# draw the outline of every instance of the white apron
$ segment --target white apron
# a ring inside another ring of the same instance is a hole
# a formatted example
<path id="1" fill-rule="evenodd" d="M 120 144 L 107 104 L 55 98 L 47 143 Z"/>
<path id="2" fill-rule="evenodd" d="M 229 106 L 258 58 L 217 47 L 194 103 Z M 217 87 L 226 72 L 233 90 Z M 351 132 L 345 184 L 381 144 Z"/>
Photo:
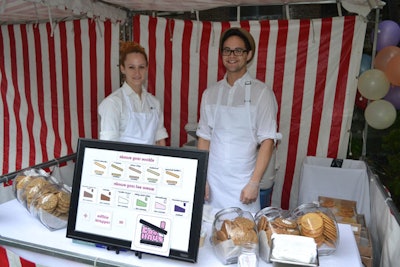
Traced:
<path id="1" fill-rule="evenodd" d="M 125 100 L 126 101 L 130 111 L 128 117 L 128 121 L 127 126 L 125 130 L 120 137 L 120 141 L 125 142 L 141 144 L 147 144 L 154 145 L 156 140 L 155 141 L 155 137 L 158 125 L 158 120 L 159 120 L 157 111 L 155 108 L 151 108 L 151 113 L 143 112 L 134 112 L 133 109 L 132 104 L 128 96 L 123 92 Z M 148 101 L 148 97 L 144 97 L 143 101 Z"/>
<path id="2" fill-rule="evenodd" d="M 251 118 L 250 91 L 251 82 L 247 80 L 245 88 L 245 105 L 239 107 L 221 106 L 222 88 L 219 92 L 214 115 L 214 123 L 210 143 L 208 170 L 208 180 L 210 187 L 210 203 L 212 207 L 219 209 L 231 207 L 239 207 L 244 210 L 249 211 L 254 213 L 260 210 L 260 206 L 259 195 L 255 202 L 251 204 L 243 204 L 240 200 L 240 195 L 241 191 L 248 182 L 252 175 L 255 167 L 257 143 L 252 127 Z"/>

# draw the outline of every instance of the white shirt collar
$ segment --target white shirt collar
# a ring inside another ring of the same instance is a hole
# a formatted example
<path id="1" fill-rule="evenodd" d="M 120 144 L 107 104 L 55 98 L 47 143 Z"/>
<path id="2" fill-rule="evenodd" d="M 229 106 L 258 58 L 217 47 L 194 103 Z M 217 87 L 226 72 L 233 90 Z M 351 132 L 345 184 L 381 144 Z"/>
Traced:
<path id="1" fill-rule="evenodd" d="M 122 89 L 127 96 L 131 95 L 132 94 L 133 94 L 138 97 L 138 95 L 125 81 L 122 86 Z M 146 95 L 148 93 L 145 87 L 143 85 L 142 87 L 142 96 Z"/>
<path id="2" fill-rule="evenodd" d="M 234 85 L 232 86 L 239 85 L 242 87 L 246 86 L 245 85 L 246 80 L 247 81 L 251 81 L 252 79 L 252 78 L 248 71 L 246 71 L 246 72 L 242 77 L 235 81 Z M 228 83 L 226 77 L 227 76 L 225 73 L 224 79 L 224 83 L 230 87 L 231 87 Z"/>

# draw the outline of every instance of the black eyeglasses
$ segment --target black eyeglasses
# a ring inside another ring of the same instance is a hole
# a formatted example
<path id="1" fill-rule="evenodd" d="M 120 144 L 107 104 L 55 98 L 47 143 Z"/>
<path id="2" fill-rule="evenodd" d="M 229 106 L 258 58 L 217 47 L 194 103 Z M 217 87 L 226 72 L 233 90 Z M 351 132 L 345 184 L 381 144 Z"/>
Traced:
<path id="1" fill-rule="evenodd" d="M 244 49 L 238 48 L 237 48 L 233 50 L 232 50 L 228 48 L 224 48 L 223 50 L 222 48 L 222 55 L 225 56 L 229 56 L 233 53 L 236 56 L 242 56 L 243 54 L 244 53 L 249 51 Z"/>

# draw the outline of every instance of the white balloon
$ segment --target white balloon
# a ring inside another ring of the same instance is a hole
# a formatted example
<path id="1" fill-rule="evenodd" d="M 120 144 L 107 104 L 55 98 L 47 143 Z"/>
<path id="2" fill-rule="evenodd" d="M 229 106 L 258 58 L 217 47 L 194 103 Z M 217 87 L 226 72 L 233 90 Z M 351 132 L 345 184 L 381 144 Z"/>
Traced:
<path id="1" fill-rule="evenodd" d="M 388 101 L 382 99 L 378 100 L 369 103 L 365 110 L 364 116 L 367 122 L 372 128 L 379 129 L 385 129 L 391 126 L 395 122 L 397 114 L 396 110 L 392 103 Z"/>
<path id="2" fill-rule="evenodd" d="M 390 87 L 390 83 L 384 72 L 380 70 L 376 69 L 371 69 L 364 72 L 359 76 L 358 85 L 358 89 L 361 95 L 368 99 L 373 100 L 377 100 L 383 98 L 388 92 Z"/>

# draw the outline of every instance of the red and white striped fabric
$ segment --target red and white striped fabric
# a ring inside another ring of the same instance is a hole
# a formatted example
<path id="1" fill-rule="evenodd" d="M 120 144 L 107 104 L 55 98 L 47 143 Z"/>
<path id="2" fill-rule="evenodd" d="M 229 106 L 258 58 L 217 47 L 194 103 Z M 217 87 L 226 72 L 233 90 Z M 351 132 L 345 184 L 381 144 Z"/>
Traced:
<path id="1" fill-rule="evenodd" d="M 201 96 L 206 87 L 223 77 L 224 71 L 218 52 L 218 43 L 221 32 L 230 26 L 240 26 L 250 30 L 257 44 L 256 56 L 248 69 L 252 75 L 265 82 L 274 90 L 280 108 L 278 116 L 279 130 L 284 136 L 278 148 L 278 162 L 279 166 L 273 196 L 273 205 L 291 209 L 297 205 L 298 183 L 301 166 L 305 156 L 336 157 L 344 158 L 346 154 L 357 86 L 357 82 L 367 23 L 360 17 L 352 16 L 307 20 L 276 20 L 262 21 L 216 22 L 185 21 L 137 15 L 133 18 L 133 32 L 134 40 L 142 44 L 149 53 L 149 91 L 153 93 L 163 102 L 166 127 L 171 137 L 170 141 L 172 146 L 179 146 L 185 143 L 188 137 L 183 127 L 188 123 L 196 123 L 198 119 Z"/>
<path id="2" fill-rule="evenodd" d="M 77 20 L 68 22 L 33 24 L 6 25 L 0 26 L 0 86 L 1 90 L 0 99 L 0 166 L 2 174 L 5 174 L 73 153 L 76 148 L 77 139 L 81 137 L 96 138 L 98 134 L 98 123 L 97 106 L 99 102 L 115 88 L 119 85 L 118 53 L 119 41 L 119 24 L 113 24 L 109 21 L 103 22 L 92 20 Z"/>
<path id="3" fill-rule="evenodd" d="M 35 264 L 34 262 L 29 261 L 24 258 L 18 256 L 18 255 L 11 251 L 1 246 L 0 247 L 0 266 L 3 267 L 46 267 L 44 266 L 39 264 Z"/>

